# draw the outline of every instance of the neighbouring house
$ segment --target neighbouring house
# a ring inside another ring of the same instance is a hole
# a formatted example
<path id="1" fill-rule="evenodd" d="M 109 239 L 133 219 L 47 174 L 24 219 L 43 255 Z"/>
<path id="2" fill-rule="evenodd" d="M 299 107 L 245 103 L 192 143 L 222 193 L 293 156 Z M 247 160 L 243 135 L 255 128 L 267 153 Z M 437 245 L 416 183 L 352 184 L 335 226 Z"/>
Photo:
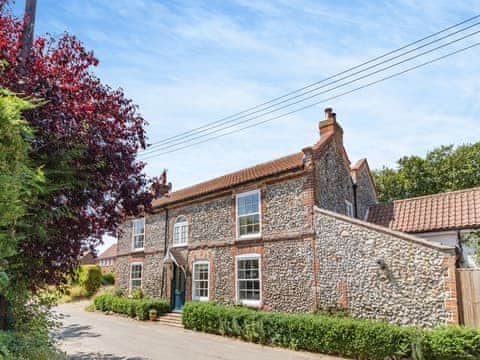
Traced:
<path id="1" fill-rule="evenodd" d="M 117 243 L 113 244 L 98 256 L 97 263 L 100 266 L 103 273 L 112 272 L 114 272 L 115 268 L 115 263 L 117 255 Z"/>
<path id="2" fill-rule="evenodd" d="M 480 187 L 411 198 L 373 205 L 368 209 L 367 221 L 399 231 L 415 235 L 434 242 L 456 247 L 459 254 L 460 266 L 470 268 L 479 268 L 475 260 L 474 249 L 462 241 L 471 231 L 480 230 Z"/>
<path id="3" fill-rule="evenodd" d="M 96 256 L 92 251 L 88 250 L 86 251 L 84 251 L 79 258 L 79 264 L 82 265 L 92 265 L 96 264 Z"/>
<path id="4" fill-rule="evenodd" d="M 130 219 L 123 224 L 119 233 L 116 266 L 116 287 L 126 293 L 140 286 L 147 295 L 170 299 L 172 309 L 180 311 L 185 301 L 209 301 L 290 312 L 310 312 L 318 310 L 347 310 L 352 316 L 425 326 L 458 322 L 455 270 L 455 247 L 430 241 L 364 221 L 371 206 L 377 203 L 375 187 L 366 159 L 359 161 L 352 167 L 343 143 L 343 131 L 331 109 L 325 109 L 325 119 L 319 123 L 320 136 L 317 142 L 294 154 L 245 169 L 167 194 L 153 201 L 154 212 L 142 218 Z"/>

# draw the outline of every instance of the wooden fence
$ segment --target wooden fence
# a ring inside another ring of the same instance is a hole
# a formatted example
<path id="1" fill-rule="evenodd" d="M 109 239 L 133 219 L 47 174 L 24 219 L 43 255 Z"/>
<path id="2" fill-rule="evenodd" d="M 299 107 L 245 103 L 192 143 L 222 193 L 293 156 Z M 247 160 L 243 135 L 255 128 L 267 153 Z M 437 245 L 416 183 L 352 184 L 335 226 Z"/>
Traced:
<path id="1" fill-rule="evenodd" d="M 462 269 L 458 269 L 457 272 L 458 289 L 459 303 L 460 322 L 466 326 L 480 328 L 480 270 Z"/>

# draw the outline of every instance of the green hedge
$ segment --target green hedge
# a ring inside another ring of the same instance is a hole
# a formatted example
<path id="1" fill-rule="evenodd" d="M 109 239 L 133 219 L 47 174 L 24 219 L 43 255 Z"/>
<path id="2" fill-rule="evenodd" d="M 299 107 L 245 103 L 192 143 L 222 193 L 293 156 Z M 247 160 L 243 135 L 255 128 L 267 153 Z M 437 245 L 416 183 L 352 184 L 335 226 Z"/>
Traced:
<path id="1" fill-rule="evenodd" d="M 131 317 L 136 317 L 140 320 L 148 320 L 148 311 L 151 309 L 156 309 L 158 314 L 167 313 L 170 309 L 169 302 L 163 299 L 156 299 L 147 297 L 140 299 L 132 299 L 115 295 L 116 294 L 107 293 L 95 297 L 94 304 L 96 309 L 102 311 L 111 311 L 113 312 L 127 315 Z"/>
<path id="2" fill-rule="evenodd" d="M 183 306 L 182 321 L 186 328 L 222 335 L 232 336 L 256 343 L 267 344 L 314 352 L 338 355 L 359 359 L 383 360 L 387 357 L 401 358 L 406 357 L 415 357 L 420 360 L 463 360 L 480 359 L 480 331 L 455 327 L 449 327 L 432 330 L 422 330 L 412 327 L 404 327 L 377 321 L 335 317 L 320 315 L 293 315 L 281 313 L 257 311 L 240 307 L 227 307 L 210 303 L 190 302 Z M 415 355 L 411 352 L 415 348 Z"/>
<path id="3" fill-rule="evenodd" d="M 79 275 L 79 280 L 80 284 L 86 291 L 89 297 L 96 293 L 101 286 L 102 279 L 102 275 L 101 268 L 97 265 L 81 265 Z"/>
<path id="4" fill-rule="evenodd" d="M 103 273 L 102 276 L 101 281 L 102 285 L 114 285 L 115 283 L 115 274 L 111 272 L 107 272 L 109 273 Z"/>

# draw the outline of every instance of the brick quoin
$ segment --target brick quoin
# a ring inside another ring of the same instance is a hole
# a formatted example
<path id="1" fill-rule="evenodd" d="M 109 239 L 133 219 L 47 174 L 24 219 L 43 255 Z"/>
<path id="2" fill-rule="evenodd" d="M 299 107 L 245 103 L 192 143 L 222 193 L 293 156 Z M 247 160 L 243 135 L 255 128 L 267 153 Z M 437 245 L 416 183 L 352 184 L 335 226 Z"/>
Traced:
<path id="1" fill-rule="evenodd" d="M 453 324 L 459 324 L 459 316 L 458 301 L 457 290 L 456 267 L 456 260 L 455 255 L 445 255 L 443 262 L 443 266 L 448 270 L 445 274 L 444 285 L 451 297 L 445 300 L 445 305 L 446 309 L 450 311 L 452 315 L 450 323 Z"/>

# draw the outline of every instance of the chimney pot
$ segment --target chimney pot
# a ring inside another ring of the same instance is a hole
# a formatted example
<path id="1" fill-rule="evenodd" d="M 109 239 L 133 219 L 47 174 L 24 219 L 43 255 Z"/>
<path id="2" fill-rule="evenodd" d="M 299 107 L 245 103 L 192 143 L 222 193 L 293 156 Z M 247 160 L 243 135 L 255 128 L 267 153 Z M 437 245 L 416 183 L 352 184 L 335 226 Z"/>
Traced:
<path id="1" fill-rule="evenodd" d="M 324 113 L 325 111 L 325 120 L 329 119 L 331 116 L 333 109 L 330 107 L 326 108 L 325 107 Z"/>

